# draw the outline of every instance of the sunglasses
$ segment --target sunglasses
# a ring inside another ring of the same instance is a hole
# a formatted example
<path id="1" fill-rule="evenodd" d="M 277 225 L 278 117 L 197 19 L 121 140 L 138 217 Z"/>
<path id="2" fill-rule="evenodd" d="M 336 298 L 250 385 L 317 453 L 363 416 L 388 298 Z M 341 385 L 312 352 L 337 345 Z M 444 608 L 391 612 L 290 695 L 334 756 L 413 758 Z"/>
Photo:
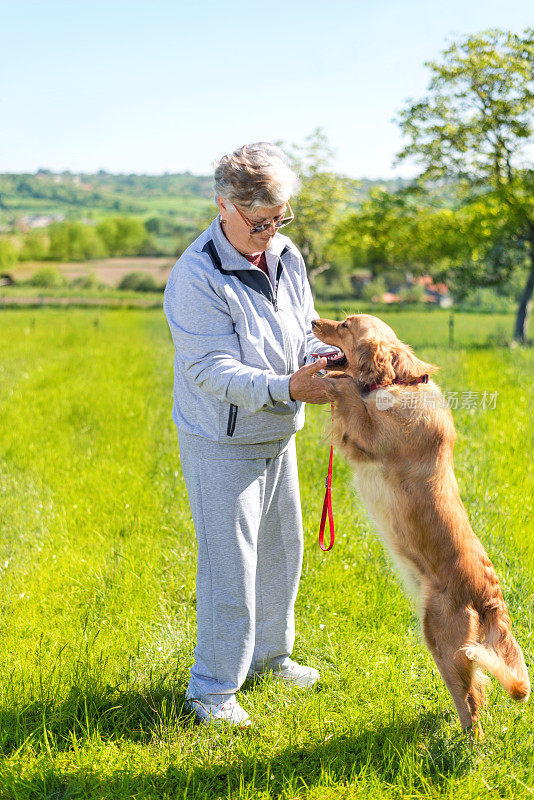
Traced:
<path id="1" fill-rule="evenodd" d="M 260 233 L 268 229 L 273 225 L 277 230 L 289 224 L 295 219 L 290 205 L 288 201 L 287 205 L 287 209 L 289 212 L 289 216 L 283 218 L 283 214 L 278 217 L 273 218 L 271 221 L 264 223 L 254 225 L 246 218 L 235 204 L 233 204 L 239 214 L 249 229 L 251 234 Z"/>

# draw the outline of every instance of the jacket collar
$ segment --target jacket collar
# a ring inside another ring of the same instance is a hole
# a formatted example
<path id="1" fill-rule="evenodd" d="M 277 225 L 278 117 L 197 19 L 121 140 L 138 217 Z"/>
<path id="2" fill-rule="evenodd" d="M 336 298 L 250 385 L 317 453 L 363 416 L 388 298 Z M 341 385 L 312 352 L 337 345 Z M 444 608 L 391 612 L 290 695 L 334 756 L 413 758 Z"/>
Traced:
<path id="1" fill-rule="evenodd" d="M 238 251 L 233 247 L 224 234 L 221 227 L 219 217 L 217 217 L 211 224 L 208 230 L 225 270 L 240 270 L 253 269 L 253 265 Z M 277 261 L 285 247 L 287 246 L 286 237 L 277 232 L 274 237 L 269 247 L 266 251 L 266 257 L 271 257 Z"/>

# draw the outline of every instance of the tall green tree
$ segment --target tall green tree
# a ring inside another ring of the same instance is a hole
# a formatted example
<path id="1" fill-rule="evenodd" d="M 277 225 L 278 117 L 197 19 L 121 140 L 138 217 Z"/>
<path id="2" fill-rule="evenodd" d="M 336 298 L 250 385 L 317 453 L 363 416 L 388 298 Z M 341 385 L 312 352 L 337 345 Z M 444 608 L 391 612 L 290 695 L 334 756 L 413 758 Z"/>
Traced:
<path id="1" fill-rule="evenodd" d="M 527 312 L 534 290 L 534 168 L 528 157 L 528 146 L 533 143 L 534 75 L 534 29 L 527 29 L 521 34 L 492 29 L 452 44 L 443 52 L 441 61 L 427 63 L 432 75 L 427 95 L 419 101 L 410 104 L 401 112 L 399 122 L 408 142 L 398 156 L 399 160 L 414 158 L 421 168 L 420 181 L 426 185 L 451 179 L 459 183 L 469 203 L 484 194 L 489 202 L 497 202 L 506 216 L 508 233 L 501 242 L 495 241 L 493 251 L 486 262 L 490 271 L 499 259 L 513 265 L 522 261 L 518 255 L 523 245 L 528 255 L 530 267 L 518 305 L 514 336 L 519 341 L 525 341 Z M 506 248 L 514 251 L 514 256 L 506 257 Z M 481 270 L 480 281 L 487 278 Z"/>
<path id="2" fill-rule="evenodd" d="M 98 235 L 104 243 L 107 250 L 110 256 L 117 256 L 140 255 L 148 244 L 148 235 L 145 225 L 142 220 L 132 217 L 128 217 L 117 216 L 107 218 L 103 220 L 97 225 L 96 230 Z"/>
<path id="3" fill-rule="evenodd" d="M 49 248 L 50 244 L 48 230 L 43 228 L 30 231 L 23 236 L 22 243 L 22 249 L 20 253 L 20 261 L 40 261 L 45 260 L 48 256 Z"/>
<path id="4" fill-rule="evenodd" d="M 336 226 L 333 242 L 338 252 L 348 254 L 353 267 L 364 267 L 371 271 L 373 278 L 380 276 L 383 272 L 399 268 L 412 269 L 416 267 L 418 256 L 414 248 L 415 243 L 421 244 L 416 238 L 414 232 L 417 216 L 417 207 L 407 191 L 392 193 L 379 187 L 371 191 L 369 198 L 363 202 L 357 210 L 345 214 Z"/>
<path id="5" fill-rule="evenodd" d="M 0 269 L 4 270 L 13 267 L 19 261 L 19 251 L 18 249 L 10 237 L 0 237 Z"/>
<path id="6" fill-rule="evenodd" d="M 334 240 L 337 253 L 349 260 L 353 268 L 367 268 L 376 280 L 386 271 L 390 279 L 396 273 L 430 274 L 437 280 L 446 282 L 456 298 L 463 299 L 475 288 L 490 287 L 507 294 L 513 291 L 511 281 L 521 280 L 526 253 L 525 244 L 517 239 L 514 226 L 507 209 L 494 194 L 483 194 L 461 205 L 443 206 L 444 197 L 437 197 L 413 187 L 393 194 L 383 189 L 374 190 L 360 208 L 344 216 L 337 227 Z"/>
<path id="7" fill-rule="evenodd" d="M 50 233 L 50 244 L 48 254 L 48 259 L 59 261 L 78 261 L 106 256 L 106 250 L 102 241 L 94 228 L 76 221 L 65 221 L 52 224 L 49 229 Z"/>
<path id="8" fill-rule="evenodd" d="M 317 275 L 329 269 L 328 253 L 337 220 L 341 212 L 345 209 L 350 198 L 350 183 L 346 178 L 335 173 L 332 168 L 333 151 L 324 132 L 318 128 L 299 145 L 288 146 L 281 143 L 300 179 L 300 190 L 291 203 L 295 215 L 295 219 L 288 231 L 292 239 L 301 251 L 306 263 L 309 277 L 312 286 Z"/>

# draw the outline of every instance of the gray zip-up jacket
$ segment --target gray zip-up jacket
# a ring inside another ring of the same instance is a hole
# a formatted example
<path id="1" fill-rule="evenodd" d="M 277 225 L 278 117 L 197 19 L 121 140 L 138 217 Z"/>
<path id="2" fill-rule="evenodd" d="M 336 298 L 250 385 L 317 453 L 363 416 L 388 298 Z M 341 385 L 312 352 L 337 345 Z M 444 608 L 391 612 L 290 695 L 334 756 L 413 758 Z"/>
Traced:
<path id="1" fill-rule="evenodd" d="M 304 405 L 289 398 L 289 376 L 305 363 L 311 352 L 325 350 L 325 345 L 312 336 L 310 322 L 317 317 L 302 256 L 289 238 L 277 232 L 266 254 L 270 277 L 243 257 L 227 240 L 217 218 L 180 257 L 169 276 L 164 296 L 164 310 L 175 346 L 173 419 L 180 430 L 220 442 L 243 444 L 253 444 L 286 438 L 304 425 Z"/>

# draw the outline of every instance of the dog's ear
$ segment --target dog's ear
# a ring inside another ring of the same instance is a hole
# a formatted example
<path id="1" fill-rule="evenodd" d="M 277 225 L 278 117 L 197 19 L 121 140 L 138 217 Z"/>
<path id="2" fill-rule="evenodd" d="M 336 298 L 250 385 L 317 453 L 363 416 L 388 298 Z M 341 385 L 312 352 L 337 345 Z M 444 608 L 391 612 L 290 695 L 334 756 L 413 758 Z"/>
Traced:
<path id="1" fill-rule="evenodd" d="M 383 341 L 375 339 L 368 339 L 360 342 L 358 346 L 358 380 L 365 385 L 379 384 L 389 384 L 395 379 L 395 370 L 392 363 L 393 357 L 391 345 Z"/>
<path id="2" fill-rule="evenodd" d="M 397 378 L 402 381 L 409 381 L 420 377 L 426 374 L 430 374 L 437 371 L 438 367 L 423 361 L 416 357 L 410 347 L 400 342 L 399 346 L 392 346 L 392 364 Z"/>

